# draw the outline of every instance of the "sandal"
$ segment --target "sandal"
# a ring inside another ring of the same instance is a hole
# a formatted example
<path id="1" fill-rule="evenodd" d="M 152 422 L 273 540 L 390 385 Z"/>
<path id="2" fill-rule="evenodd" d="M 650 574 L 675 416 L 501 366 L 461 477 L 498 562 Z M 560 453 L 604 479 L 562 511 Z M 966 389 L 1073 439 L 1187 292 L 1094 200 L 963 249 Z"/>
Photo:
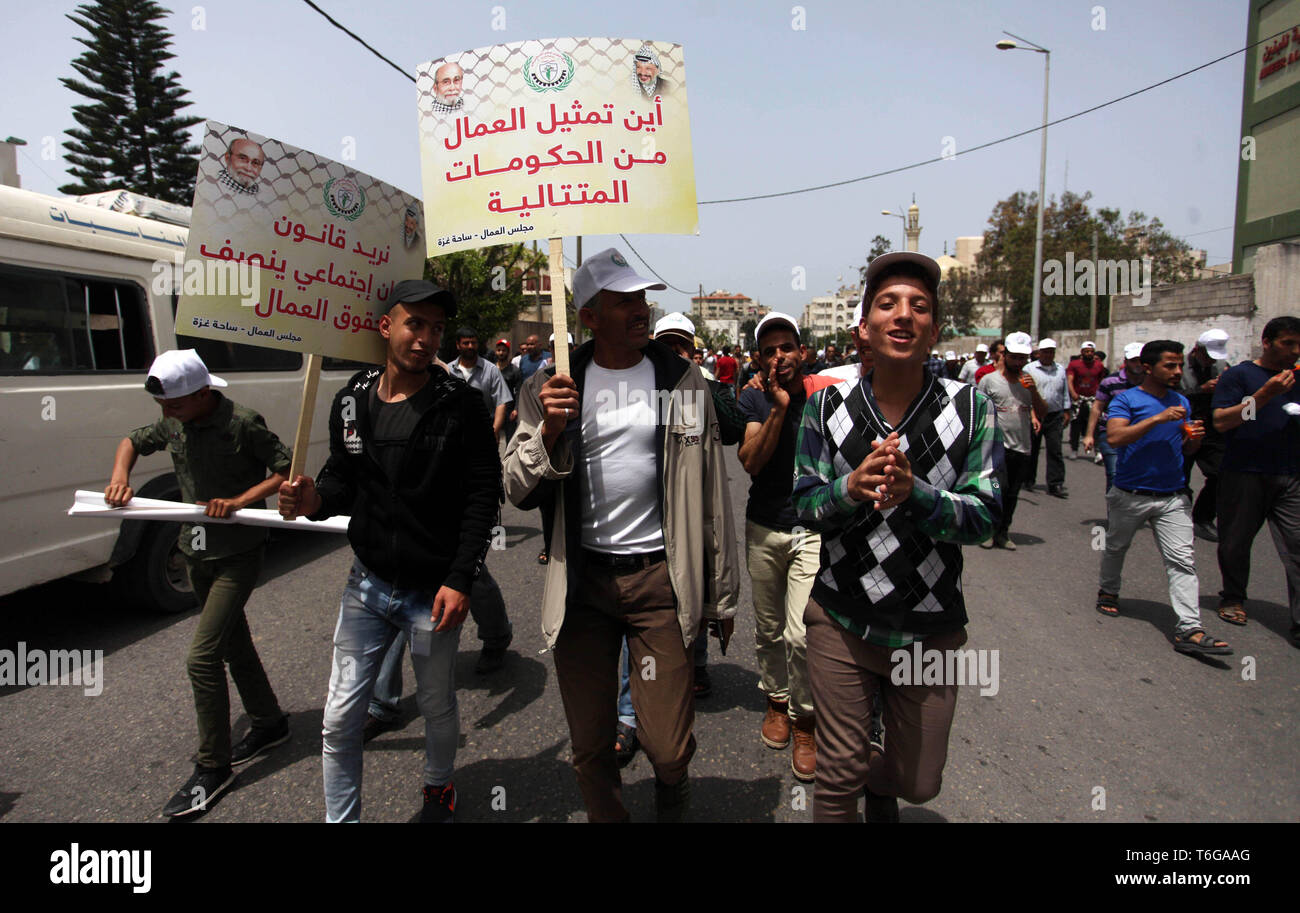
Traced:
<path id="1" fill-rule="evenodd" d="M 1195 628 L 1182 635 L 1174 635 L 1174 649 L 1181 653 L 1200 655 L 1231 655 L 1233 651 L 1227 642 L 1210 637 L 1202 628 Z M 1201 634 L 1199 640 L 1190 639 L 1197 634 Z"/>
<path id="2" fill-rule="evenodd" d="M 1099 590 L 1097 598 L 1096 609 L 1100 613 L 1109 617 L 1115 617 L 1119 615 L 1118 594 L 1110 594 Z"/>
<path id="3" fill-rule="evenodd" d="M 617 724 L 617 732 L 615 744 L 615 752 L 617 763 L 620 768 L 626 767 L 631 761 L 637 752 L 639 745 L 636 735 L 636 727 L 624 723 L 620 720 Z"/>
<path id="4" fill-rule="evenodd" d="M 1247 623 L 1247 617 L 1242 605 L 1221 605 L 1217 610 L 1219 618 L 1225 622 L 1239 626 L 1245 626 Z"/>
<path id="5" fill-rule="evenodd" d="M 539 554 L 536 562 L 540 565 L 547 565 L 549 561 L 548 551 L 543 550 Z"/>

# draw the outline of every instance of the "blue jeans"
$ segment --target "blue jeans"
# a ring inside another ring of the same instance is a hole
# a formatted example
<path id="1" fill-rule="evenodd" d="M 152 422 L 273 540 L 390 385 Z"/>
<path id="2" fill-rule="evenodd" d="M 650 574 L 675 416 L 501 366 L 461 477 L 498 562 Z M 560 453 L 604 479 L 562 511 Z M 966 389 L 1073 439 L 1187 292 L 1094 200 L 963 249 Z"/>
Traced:
<path id="1" fill-rule="evenodd" d="M 1102 456 L 1106 475 L 1106 493 L 1111 490 L 1117 462 L 1117 452 L 1108 444 L 1105 425 L 1100 422 L 1095 434 L 1095 447 Z"/>
<path id="2" fill-rule="evenodd" d="M 636 727 L 637 721 L 631 698 L 629 656 L 626 638 L 624 638 L 620 662 L 621 666 L 620 687 L 617 706 L 618 720 L 631 727 Z M 697 670 L 707 666 L 708 637 L 705 633 L 696 638 L 694 653 L 694 665 Z"/>
<path id="3" fill-rule="evenodd" d="M 504 600 L 499 587 L 485 567 L 471 587 L 471 615 L 475 620 L 479 638 L 485 648 L 504 648 L 512 641 L 512 626 L 507 617 Z M 400 718 L 399 705 L 402 694 L 402 659 L 409 639 L 404 631 L 399 633 L 388 650 L 379 671 L 368 711 L 370 715 L 385 722 L 395 722 Z"/>
<path id="4" fill-rule="evenodd" d="M 333 665 L 322 731 L 322 756 L 327 822 L 355 822 L 360 820 L 363 761 L 362 740 L 368 705 L 382 658 L 400 632 L 410 639 L 417 687 L 417 700 L 426 728 L 424 783 L 441 786 L 451 779 L 459 734 L 454 672 L 461 626 L 436 634 L 431 619 L 434 592 L 396 589 L 355 560 L 344 589 L 334 639 Z"/>

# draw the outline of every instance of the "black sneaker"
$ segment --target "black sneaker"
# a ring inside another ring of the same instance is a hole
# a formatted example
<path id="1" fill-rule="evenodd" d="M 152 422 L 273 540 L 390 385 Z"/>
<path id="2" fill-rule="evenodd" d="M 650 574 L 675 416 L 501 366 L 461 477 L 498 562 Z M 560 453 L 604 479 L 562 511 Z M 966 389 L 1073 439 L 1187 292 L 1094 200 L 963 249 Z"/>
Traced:
<path id="1" fill-rule="evenodd" d="M 371 740 L 384 732 L 400 727 L 400 720 L 385 720 L 368 713 L 366 721 L 363 728 L 363 744 L 367 743 Z"/>
<path id="2" fill-rule="evenodd" d="M 194 773 L 164 807 L 161 813 L 167 817 L 178 817 L 205 811 L 214 803 L 215 799 L 233 783 L 236 777 L 229 765 L 219 768 L 209 768 L 196 766 Z"/>
<path id="3" fill-rule="evenodd" d="M 423 806 L 420 818 L 420 823 L 455 823 L 455 810 L 456 792 L 453 784 L 449 782 L 442 786 L 425 785 L 423 789 Z"/>
<path id="4" fill-rule="evenodd" d="M 513 638 L 499 647 L 489 647 L 485 645 L 480 652 L 480 656 L 475 668 L 476 674 L 483 675 L 490 674 L 503 668 L 508 647 Z"/>
<path id="5" fill-rule="evenodd" d="M 899 815 L 898 802 L 895 797 L 879 796 L 873 793 L 868 789 L 864 789 L 865 805 L 865 812 L 864 817 L 865 823 L 899 823 Z"/>
<path id="6" fill-rule="evenodd" d="M 238 766 L 248 762 L 272 748 L 288 741 L 290 737 L 287 714 L 282 717 L 279 724 L 269 728 L 252 727 L 245 737 L 231 749 L 231 766 Z"/>
<path id="7" fill-rule="evenodd" d="M 1064 486 L 1049 486 L 1048 493 L 1050 496 L 1062 499 L 1068 499 L 1069 496 L 1067 491 Z"/>
<path id="8" fill-rule="evenodd" d="M 669 785 L 664 784 L 655 776 L 655 806 L 657 823 L 688 823 L 690 819 L 690 780 L 685 774 L 677 784 Z"/>

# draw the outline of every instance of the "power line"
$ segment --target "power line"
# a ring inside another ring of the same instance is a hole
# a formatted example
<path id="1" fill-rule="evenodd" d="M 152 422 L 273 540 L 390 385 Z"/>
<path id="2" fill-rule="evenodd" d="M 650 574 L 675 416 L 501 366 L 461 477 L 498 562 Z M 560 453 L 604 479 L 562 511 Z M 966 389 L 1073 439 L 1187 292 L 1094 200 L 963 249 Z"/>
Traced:
<path id="1" fill-rule="evenodd" d="M 1086 115 L 1134 97 L 1192 74 L 1254 48 L 1292 30 L 1293 25 L 1257 42 L 1145 87 L 1075 113 L 1026 130 L 953 153 L 851 179 L 787 191 L 698 202 L 698 206 L 766 199 L 801 194 L 848 185 L 910 170 L 995 146 Z"/>
<path id="2" fill-rule="evenodd" d="M 681 289 L 664 279 L 636 250 L 626 236 L 620 233 L 619 236 L 634 254 L 652 274 L 672 290 L 691 296 L 691 292 Z"/>
<path id="3" fill-rule="evenodd" d="M 356 34 L 344 26 L 322 10 L 318 5 L 310 0 L 303 0 L 306 4 L 321 15 L 331 24 L 359 43 L 377 57 L 414 83 L 417 79 L 409 73 L 362 39 Z"/>

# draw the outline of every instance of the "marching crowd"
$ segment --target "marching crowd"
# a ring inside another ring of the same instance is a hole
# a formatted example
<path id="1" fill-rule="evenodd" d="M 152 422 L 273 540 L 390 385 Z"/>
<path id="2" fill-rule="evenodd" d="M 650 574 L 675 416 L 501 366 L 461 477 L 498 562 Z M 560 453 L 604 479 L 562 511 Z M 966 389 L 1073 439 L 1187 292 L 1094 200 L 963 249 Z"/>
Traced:
<path id="1" fill-rule="evenodd" d="M 589 821 L 627 821 L 619 770 L 640 750 L 653 766 L 658 821 L 688 820 L 695 701 L 709 696 L 708 639 L 725 653 L 736 621 L 742 568 L 723 451 L 734 444 L 750 481 L 744 516 L 744 571 L 751 578 L 760 685 L 768 704 L 757 734 L 769 748 L 789 750 L 793 776 L 812 784 L 815 821 L 898 821 L 898 798 L 921 804 L 939 794 L 958 683 L 896 680 L 894 652 L 905 646 L 956 652 L 967 640 L 962 545 L 1016 549 L 1010 533 L 1020 490 L 1035 487 L 1040 453 L 1046 451 L 1046 493 L 1066 499 L 1064 447 L 1105 464 L 1107 517 L 1096 610 L 1119 615 L 1123 558 L 1138 528 L 1151 525 L 1168 574 L 1176 650 L 1204 655 L 1232 652 L 1201 625 L 1193 535 L 1218 542 L 1221 620 L 1243 626 L 1252 541 L 1267 518 L 1287 579 L 1293 642 L 1300 647 L 1300 385 L 1300 318 L 1279 316 L 1263 328 L 1260 357 L 1227 366 L 1226 332 L 1203 332 L 1189 353 L 1174 339 L 1129 344 L 1113 373 L 1091 341 L 1061 367 L 1053 341 L 1015 332 L 966 358 L 940 357 L 939 265 L 920 253 L 896 252 L 871 260 L 845 352 L 804 346 L 796 320 L 772 311 L 757 324 L 753 351 L 699 349 L 690 319 L 670 313 L 651 328 L 645 290 L 665 287 L 636 273 L 612 247 L 584 261 L 573 277 L 574 304 L 592 339 L 572 349 L 567 374 L 532 335 L 515 356 L 504 338 L 484 360 L 473 328 L 457 329 L 451 363 L 436 356 L 458 308 L 453 295 L 422 279 L 398 283 L 380 325 L 387 361 L 357 373 L 333 396 L 329 458 L 316 474 L 288 478 L 291 454 L 255 411 L 229 400 L 193 350 L 166 352 L 153 363 L 146 386 L 163 416 L 119 443 L 105 500 L 125 505 L 136 456 L 167 449 L 186 499 L 217 519 L 278 493 L 280 514 L 317 521 L 345 513 L 354 560 L 342 590 L 322 737 L 326 821 L 360 821 L 364 743 L 394 721 L 408 651 L 426 732 L 422 822 L 455 820 L 454 764 L 459 734 L 454 666 L 463 620 L 472 613 L 482 646 L 477 673 L 502 669 L 514 631 L 485 560 L 503 501 L 541 513 L 546 571 L 539 617 L 568 723 L 573 765 Z M 234 769 L 289 739 L 288 724 L 255 650 L 243 608 L 256 583 L 266 536 L 255 527 L 214 525 L 204 538 L 185 526 L 179 541 L 202 609 L 188 659 L 200 744 L 194 773 L 163 809 L 171 817 L 201 812 L 234 781 Z M 252 723 L 248 736 L 231 745 L 226 666 Z M 1193 504 L 1192 465 L 1205 481 Z"/>

